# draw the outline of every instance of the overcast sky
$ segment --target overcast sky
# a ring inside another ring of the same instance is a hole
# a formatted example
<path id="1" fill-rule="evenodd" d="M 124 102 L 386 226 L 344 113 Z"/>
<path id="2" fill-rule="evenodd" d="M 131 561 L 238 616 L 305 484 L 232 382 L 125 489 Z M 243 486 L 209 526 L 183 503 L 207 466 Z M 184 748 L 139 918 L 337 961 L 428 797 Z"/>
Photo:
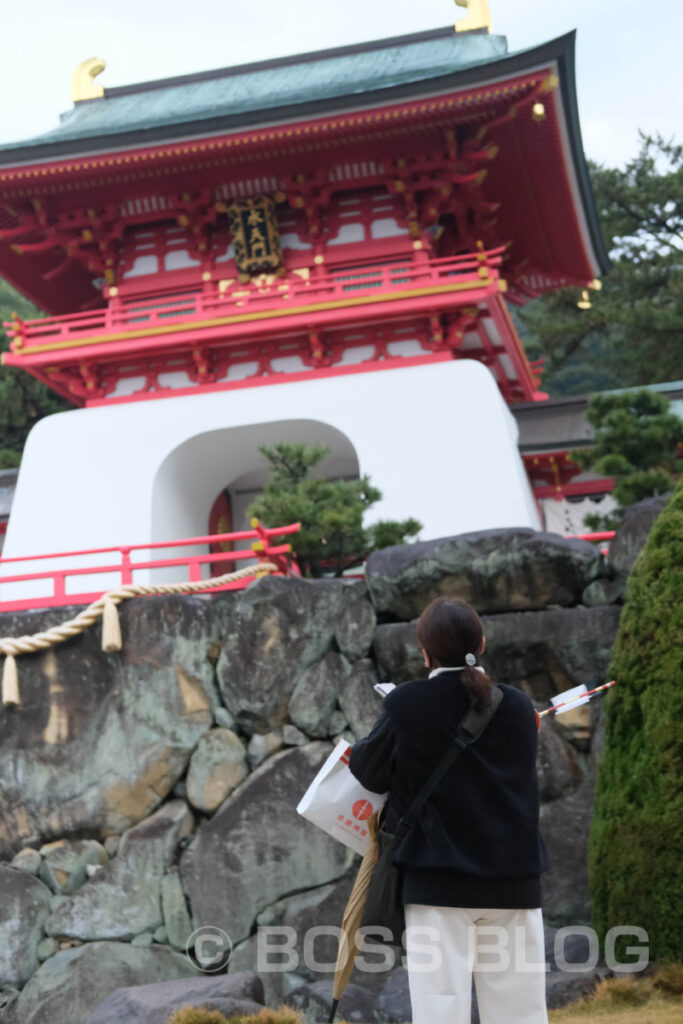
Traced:
<path id="1" fill-rule="evenodd" d="M 0 142 L 26 138 L 56 126 L 60 112 L 70 109 L 70 75 L 77 64 L 92 56 L 104 58 L 108 67 L 98 80 L 105 86 L 115 86 L 445 26 L 466 15 L 452 0 L 199 0 L 117 0 L 106 5 L 88 0 L 25 0 L 11 4 L 6 0 L 2 20 L 3 51 L 0 66 Z M 678 0 L 489 0 L 494 32 L 507 36 L 510 51 L 531 47 L 577 28 L 577 78 L 584 146 L 589 157 L 615 166 L 623 163 L 637 151 L 637 128 L 680 138 L 683 85 L 681 42 L 683 35 L 683 4 Z"/>

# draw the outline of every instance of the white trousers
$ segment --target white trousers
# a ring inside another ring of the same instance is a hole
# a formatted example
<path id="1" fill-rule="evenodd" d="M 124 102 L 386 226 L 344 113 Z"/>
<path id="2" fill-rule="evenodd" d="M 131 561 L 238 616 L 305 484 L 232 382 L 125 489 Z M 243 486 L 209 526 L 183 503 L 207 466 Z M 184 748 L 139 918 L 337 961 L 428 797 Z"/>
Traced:
<path id="1" fill-rule="evenodd" d="M 457 908 L 407 904 L 405 908 L 406 926 L 406 951 L 413 1024 L 470 1024 L 472 977 L 475 984 L 481 1024 L 548 1024 L 545 997 L 545 950 L 541 909 L 522 910 Z"/>

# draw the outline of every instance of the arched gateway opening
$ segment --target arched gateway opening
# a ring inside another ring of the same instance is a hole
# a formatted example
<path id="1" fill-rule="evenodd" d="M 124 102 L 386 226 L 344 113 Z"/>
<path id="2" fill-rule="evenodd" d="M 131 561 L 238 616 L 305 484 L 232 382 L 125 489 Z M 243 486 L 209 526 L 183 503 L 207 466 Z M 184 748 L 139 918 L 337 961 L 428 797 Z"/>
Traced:
<path id="1" fill-rule="evenodd" d="M 287 442 L 326 445 L 331 451 L 320 468 L 325 478 L 356 477 L 360 472 L 358 456 L 349 438 L 339 430 L 321 421 L 295 419 L 222 428 L 199 433 L 180 444 L 164 459 L 155 476 L 152 494 L 152 541 L 159 541 L 248 528 L 247 508 L 269 479 L 267 462 L 259 451 L 259 446 Z"/>

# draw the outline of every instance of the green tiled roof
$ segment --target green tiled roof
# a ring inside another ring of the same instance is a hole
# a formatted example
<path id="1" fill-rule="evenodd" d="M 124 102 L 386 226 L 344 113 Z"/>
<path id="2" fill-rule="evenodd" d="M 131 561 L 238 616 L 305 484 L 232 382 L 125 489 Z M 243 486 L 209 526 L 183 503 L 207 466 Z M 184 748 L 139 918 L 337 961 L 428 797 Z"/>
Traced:
<path id="1" fill-rule="evenodd" d="M 475 32 L 456 35 L 452 27 L 408 36 L 159 81 L 108 89 L 101 99 L 80 102 L 62 118 L 58 128 L 33 138 L 0 146 L 4 164 L 14 151 L 59 147 L 78 142 L 81 151 L 86 140 L 100 140 L 100 146 L 109 137 L 148 132 L 155 137 L 179 135 L 178 126 L 191 126 L 195 132 L 204 130 L 209 122 L 238 120 L 254 124 L 267 118 L 274 108 L 285 108 L 296 117 L 296 108 L 317 101 L 338 101 L 347 97 L 350 106 L 356 96 L 420 82 L 500 59 L 508 51 L 505 37 Z"/>

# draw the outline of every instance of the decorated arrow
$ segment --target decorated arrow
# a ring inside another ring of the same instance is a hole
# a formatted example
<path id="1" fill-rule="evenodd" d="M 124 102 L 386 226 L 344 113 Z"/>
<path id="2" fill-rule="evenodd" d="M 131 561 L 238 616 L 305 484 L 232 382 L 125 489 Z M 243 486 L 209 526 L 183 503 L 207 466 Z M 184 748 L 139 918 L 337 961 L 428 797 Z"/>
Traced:
<path id="1" fill-rule="evenodd" d="M 562 714 L 576 706 L 586 703 L 594 696 L 608 689 L 614 685 L 616 681 L 612 680 L 593 689 L 587 690 L 585 684 L 563 692 L 552 698 L 552 705 L 538 714 L 539 719 L 551 714 Z"/>

